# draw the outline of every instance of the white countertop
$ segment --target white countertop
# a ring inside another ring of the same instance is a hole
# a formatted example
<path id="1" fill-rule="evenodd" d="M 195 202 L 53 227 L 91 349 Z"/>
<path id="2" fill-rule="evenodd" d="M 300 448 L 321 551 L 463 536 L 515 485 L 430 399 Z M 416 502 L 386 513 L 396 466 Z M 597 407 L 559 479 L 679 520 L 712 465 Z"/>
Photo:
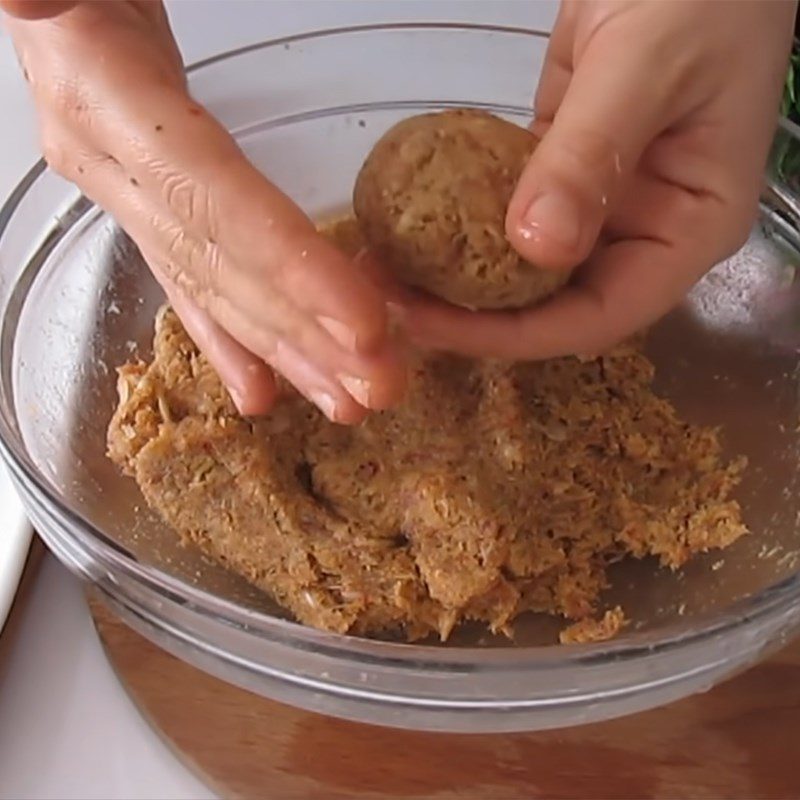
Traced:
<path id="1" fill-rule="evenodd" d="M 24 610 L 22 624 L 0 691 L 0 800 L 58 799 L 158 800 L 214 798 L 213 794 L 184 769 L 138 714 L 107 665 L 87 612 L 79 583 L 50 557 L 45 561 Z M 553 0 L 301 0 L 173 0 L 169 5 L 173 25 L 187 62 L 252 42 L 307 30 L 370 22 L 418 20 L 487 22 L 550 29 L 558 5 Z M 4 110 L 0 136 L 0 199 L 5 197 L 38 156 L 32 109 L 6 33 L 0 31 L 0 96 Z M 0 535 L 7 506 L 0 503 Z"/>

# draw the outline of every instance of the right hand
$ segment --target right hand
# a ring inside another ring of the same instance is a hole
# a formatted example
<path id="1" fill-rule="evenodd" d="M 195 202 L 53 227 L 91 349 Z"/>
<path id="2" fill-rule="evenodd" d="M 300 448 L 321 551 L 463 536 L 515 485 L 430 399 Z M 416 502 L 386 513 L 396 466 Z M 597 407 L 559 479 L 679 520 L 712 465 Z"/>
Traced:
<path id="1" fill-rule="evenodd" d="M 32 87 L 39 118 L 43 149 L 47 163 L 115 217 L 136 243 L 192 337 L 216 369 L 242 414 L 266 413 L 277 396 L 272 368 L 279 372 L 333 421 L 356 424 L 371 409 L 386 408 L 400 398 L 404 385 L 404 367 L 388 336 L 385 298 L 370 278 L 317 232 L 308 217 L 249 162 L 227 131 L 188 94 L 181 60 L 161 2 L 22 3 L 17 0 L 0 0 L 25 74 Z"/>
<path id="2" fill-rule="evenodd" d="M 688 0 L 669 2 L 650 0 L 563 0 L 549 44 L 535 102 L 533 131 L 540 140 L 523 172 L 506 214 L 506 231 L 511 244 L 529 262 L 551 269 L 576 268 L 567 286 L 546 301 L 524 310 L 474 312 L 413 294 L 402 302 L 407 335 L 417 344 L 476 357 L 528 360 L 576 355 L 595 356 L 648 327 L 673 308 L 708 270 L 743 247 L 756 217 L 764 169 L 773 136 L 791 41 L 797 0 Z"/>

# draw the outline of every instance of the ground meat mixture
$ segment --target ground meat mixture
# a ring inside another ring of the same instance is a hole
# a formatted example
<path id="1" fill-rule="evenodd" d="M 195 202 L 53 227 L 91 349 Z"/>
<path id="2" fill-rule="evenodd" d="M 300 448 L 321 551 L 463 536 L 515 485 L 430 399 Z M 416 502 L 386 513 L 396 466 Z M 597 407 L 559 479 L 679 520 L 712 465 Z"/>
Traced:
<path id="1" fill-rule="evenodd" d="M 408 117 L 390 129 L 374 146 L 357 177 L 353 195 L 354 210 L 370 247 L 401 281 L 420 288 L 456 304 L 472 308 L 507 308 L 527 306 L 544 299 L 567 281 L 570 272 L 540 269 L 526 261 L 513 249 L 505 234 L 506 209 L 518 180 L 538 141 L 530 131 L 482 111 L 460 109 Z"/>
<path id="2" fill-rule="evenodd" d="M 664 567 L 677 569 L 694 554 L 727 546 L 745 532 L 738 504 L 731 496 L 744 462 L 725 463 L 716 431 L 689 425 L 652 390 L 653 366 L 634 345 L 591 360 L 564 358 L 526 365 L 435 356 L 417 357 L 406 399 L 396 410 L 373 414 L 359 427 L 334 426 L 289 387 L 275 411 L 261 420 L 240 418 L 218 378 L 168 308 L 157 319 L 153 362 L 128 364 L 119 370 L 119 405 L 109 426 L 109 456 L 139 484 L 147 501 L 179 535 L 271 595 L 303 623 L 328 630 L 364 635 L 395 633 L 414 640 L 433 633 L 445 640 L 459 622 L 478 619 L 495 632 L 513 633 L 512 621 L 525 611 L 557 615 L 573 623 L 562 632 L 562 642 L 582 642 L 612 637 L 626 621 L 622 609 L 603 610 L 600 601 L 608 565 L 623 558 L 656 556 Z M 356 226 L 349 220 L 332 227 L 328 234 L 352 252 L 360 245 Z"/>

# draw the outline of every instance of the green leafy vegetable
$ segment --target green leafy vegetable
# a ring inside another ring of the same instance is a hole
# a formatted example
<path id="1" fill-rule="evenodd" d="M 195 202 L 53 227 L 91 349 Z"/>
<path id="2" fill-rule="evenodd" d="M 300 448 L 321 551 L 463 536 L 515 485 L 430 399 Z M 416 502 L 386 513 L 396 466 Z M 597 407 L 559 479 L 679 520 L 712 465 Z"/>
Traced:
<path id="1" fill-rule="evenodd" d="M 780 108 L 781 115 L 796 124 L 800 124 L 800 40 L 795 39 L 789 61 Z M 781 179 L 791 185 L 796 185 L 800 180 L 800 144 L 795 137 L 786 135 L 776 140 L 776 148 L 773 152 L 772 163 Z"/>
<path id="2" fill-rule="evenodd" d="M 789 60 L 780 111 L 782 115 L 796 122 L 800 121 L 800 45 L 796 42 Z"/>

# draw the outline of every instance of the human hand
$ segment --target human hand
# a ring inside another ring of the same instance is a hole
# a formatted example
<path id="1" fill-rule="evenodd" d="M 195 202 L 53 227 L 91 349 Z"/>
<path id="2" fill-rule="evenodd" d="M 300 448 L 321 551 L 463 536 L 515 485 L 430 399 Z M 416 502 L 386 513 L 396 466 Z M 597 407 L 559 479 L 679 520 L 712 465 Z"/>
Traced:
<path id="1" fill-rule="evenodd" d="M 48 164 L 110 213 L 133 238 L 193 339 L 212 363 L 243 414 L 267 412 L 277 395 L 272 369 L 278 371 L 334 421 L 357 423 L 370 408 L 384 408 L 400 397 L 404 378 L 402 363 L 388 338 L 384 297 L 359 268 L 317 233 L 310 219 L 251 165 L 227 131 L 188 94 L 180 55 L 160 2 L 27 2 L 1 0 L 22 67 L 32 87 L 39 118 L 43 150 Z"/>
<path id="2" fill-rule="evenodd" d="M 685 0 L 681 2 L 563 0 L 535 100 L 534 132 L 542 138 L 518 185 L 507 212 L 506 232 L 514 247 L 531 262 L 546 268 L 563 269 L 580 265 L 569 286 L 543 304 L 520 312 L 473 312 L 414 296 L 404 298 L 405 325 L 411 337 L 423 345 L 472 355 L 524 359 L 597 354 L 653 322 L 673 307 L 706 271 L 743 245 L 755 216 L 765 162 L 774 128 L 793 30 L 795 3 L 784 0 Z"/>

